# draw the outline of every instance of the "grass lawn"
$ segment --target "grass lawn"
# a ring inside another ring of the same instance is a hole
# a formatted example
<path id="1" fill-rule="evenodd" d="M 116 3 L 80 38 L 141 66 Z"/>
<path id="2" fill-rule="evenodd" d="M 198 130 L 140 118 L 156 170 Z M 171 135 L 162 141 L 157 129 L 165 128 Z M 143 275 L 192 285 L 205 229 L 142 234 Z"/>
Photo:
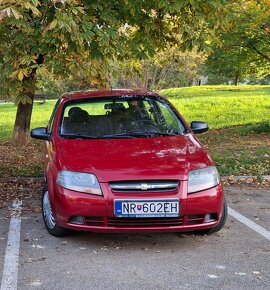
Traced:
<path id="1" fill-rule="evenodd" d="M 216 163 L 222 175 L 270 175 L 270 86 L 241 86 L 237 87 L 229 86 L 203 86 L 201 87 L 175 88 L 161 91 L 161 94 L 169 99 L 185 118 L 189 123 L 193 120 L 199 120 L 208 122 L 211 130 L 204 134 L 198 136 L 205 145 Z M 43 167 L 42 160 L 42 142 L 31 142 L 27 148 L 13 148 L 8 140 L 11 136 L 17 107 L 13 104 L 0 104 L 0 176 L 41 176 Z M 53 107 L 56 101 L 50 100 L 45 104 L 35 103 L 33 113 L 31 127 L 46 126 L 50 117 Z M 29 156 L 33 157 L 29 162 Z"/>
<path id="2" fill-rule="evenodd" d="M 270 121 L 270 86 L 241 86 L 237 87 L 231 86 L 203 86 L 199 87 L 191 87 L 170 89 L 161 91 L 161 94 L 169 99 L 185 118 L 189 122 L 193 120 L 202 120 L 208 122 L 210 129 L 215 129 L 241 125 L 245 125 Z"/>
<path id="3" fill-rule="evenodd" d="M 7 140 L 11 137 L 17 109 L 16 105 L 12 103 L 4 103 L 0 104 L 0 140 Z M 54 106 L 56 102 L 56 100 L 47 100 L 45 104 L 40 103 L 35 101 L 34 105 L 31 122 L 31 126 L 32 128 L 40 126 L 46 126 L 48 122 L 52 112 Z"/>

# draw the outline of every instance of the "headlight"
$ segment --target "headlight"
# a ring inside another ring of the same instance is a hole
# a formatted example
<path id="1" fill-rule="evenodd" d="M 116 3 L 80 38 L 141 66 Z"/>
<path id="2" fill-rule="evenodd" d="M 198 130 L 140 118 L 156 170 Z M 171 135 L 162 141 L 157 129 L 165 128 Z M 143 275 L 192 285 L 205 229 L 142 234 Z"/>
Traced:
<path id="1" fill-rule="evenodd" d="M 102 192 L 98 181 L 95 175 L 91 174 L 78 172 L 68 171 L 63 170 L 58 173 L 57 182 L 57 184 L 64 188 L 76 191 L 81 192 L 97 195 L 102 195 Z"/>
<path id="2" fill-rule="evenodd" d="M 192 193 L 208 189 L 213 187 L 219 184 L 220 182 L 220 177 L 216 167 L 212 166 L 214 167 L 209 167 L 197 170 L 191 171 L 189 172 L 188 181 L 188 193 Z"/>

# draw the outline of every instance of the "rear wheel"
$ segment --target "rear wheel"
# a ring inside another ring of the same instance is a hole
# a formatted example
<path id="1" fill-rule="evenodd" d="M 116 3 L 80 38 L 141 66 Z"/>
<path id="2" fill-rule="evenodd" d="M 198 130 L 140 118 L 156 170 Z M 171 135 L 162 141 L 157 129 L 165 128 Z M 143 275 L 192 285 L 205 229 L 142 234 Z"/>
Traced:
<path id="1" fill-rule="evenodd" d="M 42 213 L 44 222 L 47 229 L 50 234 L 54 236 L 58 236 L 58 237 L 66 235 L 68 232 L 68 230 L 58 225 L 57 224 L 55 220 L 54 215 L 52 210 L 48 192 L 47 188 L 43 191 L 41 203 L 42 203 Z"/>
<path id="2" fill-rule="evenodd" d="M 228 213 L 227 203 L 225 199 L 224 198 L 223 209 L 222 216 L 218 224 L 214 227 L 209 229 L 201 230 L 200 229 L 199 233 L 204 234 L 212 234 L 217 232 L 221 230 L 224 226 L 226 222 Z"/>

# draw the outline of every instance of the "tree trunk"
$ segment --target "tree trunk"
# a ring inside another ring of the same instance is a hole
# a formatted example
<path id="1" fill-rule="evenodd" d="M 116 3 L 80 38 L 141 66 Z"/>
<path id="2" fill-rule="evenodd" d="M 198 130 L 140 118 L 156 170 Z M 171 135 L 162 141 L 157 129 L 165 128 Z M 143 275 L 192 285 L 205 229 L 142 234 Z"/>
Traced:
<path id="1" fill-rule="evenodd" d="M 32 103 L 28 103 L 24 104 L 20 102 L 17 109 L 16 117 L 13 132 L 13 142 L 15 146 L 21 146 L 26 145 L 29 139 L 29 133 L 31 117 L 32 113 L 33 105 L 34 94 L 30 95 L 28 94 L 32 101 Z"/>
<path id="2" fill-rule="evenodd" d="M 234 83 L 235 86 L 237 86 L 239 81 L 240 73 L 240 69 L 238 68 L 235 74 Z"/>
<path id="3" fill-rule="evenodd" d="M 27 96 L 31 101 L 24 104 L 21 102 L 19 102 L 17 110 L 13 133 L 12 141 L 15 146 L 22 146 L 27 144 L 29 139 L 29 134 L 31 117 L 32 113 L 34 97 L 35 93 L 35 86 L 36 82 L 37 68 L 33 68 L 29 76 L 23 78 L 22 83 L 23 90 L 23 94 Z M 43 64 L 44 60 L 44 55 L 40 54 L 36 60 L 36 64 L 39 65 Z"/>

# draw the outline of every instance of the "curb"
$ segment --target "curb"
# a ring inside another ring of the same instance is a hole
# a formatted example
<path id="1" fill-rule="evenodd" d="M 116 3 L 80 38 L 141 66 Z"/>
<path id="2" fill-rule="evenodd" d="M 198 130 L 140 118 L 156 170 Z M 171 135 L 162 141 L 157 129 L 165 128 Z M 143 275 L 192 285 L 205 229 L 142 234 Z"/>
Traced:
<path id="1" fill-rule="evenodd" d="M 14 182 L 19 181 L 43 181 L 44 179 L 44 177 L 2 177 L 1 179 L 0 177 L 0 181 Z"/>
<path id="2" fill-rule="evenodd" d="M 257 176 L 221 176 L 221 179 L 226 180 L 237 180 L 242 181 L 240 180 L 244 181 L 250 179 L 259 179 L 259 177 Z M 267 181 L 270 181 L 270 175 L 266 175 L 264 176 L 260 176 L 260 179 Z"/>

